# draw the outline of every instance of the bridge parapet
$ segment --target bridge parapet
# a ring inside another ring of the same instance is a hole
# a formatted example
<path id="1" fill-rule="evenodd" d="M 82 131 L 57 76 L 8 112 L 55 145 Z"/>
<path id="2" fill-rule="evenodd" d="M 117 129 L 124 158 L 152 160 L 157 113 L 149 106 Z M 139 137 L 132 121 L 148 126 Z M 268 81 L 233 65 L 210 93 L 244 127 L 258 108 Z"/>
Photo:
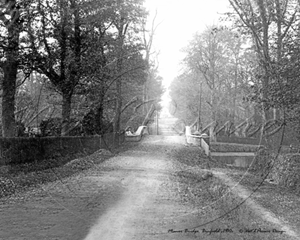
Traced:
<path id="1" fill-rule="evenodd" d="M 263 146 L 246 144 L 229 143 L 211 142 L 207 134 L 193 134 L 191 129 L 188 125 L 186 128 L 186 139 L 187 143 L 193 145 L 198 146 L 204 151 L 207 156 L 212 157 L 217 160 L 226 163 L 224 164 L 232 165 L 238 167 L 248 167 L 252 162 L 256 151 Z"/>
<path id="2" fill-rule="evenodd" d="M 202 135 L 196 134 L 192 134 L 191 128 L 190 126 L 186 126 L 186 132 L 185 130 L 186 136 L 186 140 L 188 144 L 190 144 L 201 147 L 204 151 L 207 156 L 210 156 L 209 137 L 207 134 L 200 134 Z"/>
<path id="3" fill-rule="evenodd" d="M 141 140 L 143 135 L 147 128 L 146 126 L 140 126 L 137 130 L 137 131 L 133 133 L 129 133 L 125 132 L 125 140 L 128 141 L 136 142 Z"/>

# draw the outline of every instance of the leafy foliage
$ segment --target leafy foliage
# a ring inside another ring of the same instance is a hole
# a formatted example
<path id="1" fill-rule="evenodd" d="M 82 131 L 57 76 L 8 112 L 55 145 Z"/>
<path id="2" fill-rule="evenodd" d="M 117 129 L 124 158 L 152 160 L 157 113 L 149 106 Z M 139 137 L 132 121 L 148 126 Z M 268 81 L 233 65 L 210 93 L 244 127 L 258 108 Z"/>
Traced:
<path id="1" fill-rule="evenodd" d="M 185 68 L 184 73 L 175 80 L 171 87 L 171 95 L 174 102 L 176 102 L 178 111 L 182 111 L 180 115 L 183 119 L 191 124 L 191 119 L 197 119 L 205 124 L 215 121 L 223 123 L 229 120 L 236 124 L 243 119 L 250 117 L 255 112 L 250 103 L 243 101 L 244 96 L 250 92 L 250 84 L 252 79 L 251 72 L 248 68 L 254 57 L 250 50 L 245 47 L 246 39 L 237 32 L 231 31 L 225 27 L 211 26 L 204 31 L 196 34 L 185 50 L 186 56 L 183 63 Z"/>
<path id="2" fill-rule="evenodd" d="M 228 13 L 229 19 L 233 22 L 233 26 L 248 36 L 252 41 L 253 48 L 257 55 L 257 59 L 256 76 L 256 88 L 254 100 L 261 104 L 265 121 L 271 118 L 270 109 L 273 108 L 275 109 L 273 118 L 279 118 L 279 111 L 283 117 L 285 110 L 282 106 L 284 101 L 286 106 L 290 100 L 285 101 L 284 98 L 289 98 L 288 94 L 290 85 L 289 81 L 290 77 L 284 73 L 287 68 L 285 66 L 294 64 L 290 55 L 294 53 L 293 49 L 297 44 L 297 40 L 299 21 L 299 17 L 298 2 L 291 0 L 282 1 L 274 0 L 261 0 L 253 2 L 241 0 L 229 0 L 233 9 L 233 13 Z"/>
<path id="3" fill-rule="evenodd" d="M 5 18 L 16 10 L 19 14 L 16 23 L 20 24 L 15 36 L 21 36 L 15 42 L 20 50 L 11 58 L 16 61 L 14 85 L 10 85 L 7 100 L 13 111 L 8 114 L 1 114 L 5 119 L 12 118 L 21 122 L 27 127 L 38 127 L 42 120 L 54 118 L 61 118 L 61 126 L 57 125 L 53 134 L 57 135 L 60 128 L 62 134 L 67 136 L 78 122 L 83 123 L 84 127 L 89 134 L 102 133 L 108 129 L 112 122 L 118 122 L 117 126 L 127 121 L 128 109 L 127 105 L 134 96 L 145 100 L 143 96 L 143 86 L 149 85 L 150 95 L 159 98 L 162 93 L 161 79 L 151 69 L 150 58 L 145 58 L 145 49 L 142 41 L 143 31 L 145 31 L 145 18 L 147 14 L 143 6 L 143 0 L 118 0 L 108 1 L 85 0 L 31 1 L 10 1 L 14 4 L 0 6 Z M 9 30 L 4 19 L 0 25 L 1 37 L 0 53 L 2 58 L 7 54 L 4 45 L 9 43 Z M 11 130 L 16 128 L 14 121 L 5 120 L 4 129 L 8 127 L 11 134 L 16 134 Z M 85 121 L 92 115 L 93 121 Z M 10 97 L 16 95 L 16 100 Z"/>

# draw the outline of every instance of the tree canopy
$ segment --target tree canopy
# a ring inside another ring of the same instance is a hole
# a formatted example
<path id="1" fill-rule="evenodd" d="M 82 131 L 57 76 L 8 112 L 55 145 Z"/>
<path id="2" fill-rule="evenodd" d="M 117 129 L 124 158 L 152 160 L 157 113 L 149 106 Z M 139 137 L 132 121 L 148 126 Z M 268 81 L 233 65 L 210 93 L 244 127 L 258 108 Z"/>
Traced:
<path id="1" fill-rule="evenodd" d="M 291 122 L 295 130 L 299 128 L 299 60 L 299 1 L 289 0 L 282 1 L 276 0 L 258 0 L 254 1 L 242 0 L 229 0 L 232 9 L 222 17 L 219 24 L 210 26 L 204 31 L 196 34 L 185 48 L 185 58 L 183 62 L 184 72 L 176 78 L 171 87 L 171 94 L 173 101 L 177 103 L 177 109 L 185 109 L 179 117 L 191 116 L 199 122 L 202 118 L 206 124 L 215 121 L 221 124 L 228 121 L 237 126 L 243 121 L 250 123 L 261 124 L 265 126 L 271 122 L 279 124 L 278 130 L 285 123 Z M 191 125 L 195 121 L 190 121 Z"/>
<path id="2" fill-rule="evenodd" d="M 155 68 L 150 62 L 152 58 L 146 57 L 146 49 L 144 45 L 145 27 L 147 13 L 143 5 L 143 0 L 83 0 L 37 0 L 19 1 L 6 1 L 1 6 L 1 37 L 0 41 L 1 67 L 3 75 L 2 84 L 2 129 L 3 136 L 16 136 L 16 122 L 21 121 L 27 127 L 32 125 L 34 117 L 36 123 L 53 117 L 60 118 L 61 135 L 68 135 L 73 128 L 80 125 L 92 116 L 92 134 L 105 132 L 108 124 L 113 124 L 114 130 L 118 132 L 126 120 L 126 112 L 134 104 L 140 104 L 147 98 L 143 97 L 143 86 L 147 85 L 162 89 L 161 80 L 155 73 Z M 159 98 L 163 91 L 152 91 L 153 98 Z M 139 101 L 131 101 L 134 97 Z"/>

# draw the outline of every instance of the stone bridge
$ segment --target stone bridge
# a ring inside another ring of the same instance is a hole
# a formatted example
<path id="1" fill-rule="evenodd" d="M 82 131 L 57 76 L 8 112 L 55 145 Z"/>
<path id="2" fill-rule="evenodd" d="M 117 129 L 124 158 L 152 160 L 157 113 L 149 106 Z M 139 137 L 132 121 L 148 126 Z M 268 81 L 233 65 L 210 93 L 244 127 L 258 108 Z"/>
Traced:
<path id="1" fill-rule="evenodd" d="M 185 126 L 184 130 L 178 128 L 176 124 L 180 120 L 169 114 L 161 114 L 153 120 L 156 120 L 147 128 L 149 129 L 148 134 L 153 135 L 162 135 L 171 136 L 180 135 L 185 133 L 186 139 L 186 143 L 189 144 L 199 146 L 204 151 L 206 155 L 215 159 L 221 161 L 230 166 L 243 167 L 247 167 L 251 164 L 258 149 L 262 146 L 253 138 L 249 140 L 243 138 L 244 142 L 238 138 L 230 138 L 231 142 L 226 138 L 220 138 L 221 141 L 214 141 L 206 134 L 201 135 L 192 133 L 194 132 L 190 126 Z"/>

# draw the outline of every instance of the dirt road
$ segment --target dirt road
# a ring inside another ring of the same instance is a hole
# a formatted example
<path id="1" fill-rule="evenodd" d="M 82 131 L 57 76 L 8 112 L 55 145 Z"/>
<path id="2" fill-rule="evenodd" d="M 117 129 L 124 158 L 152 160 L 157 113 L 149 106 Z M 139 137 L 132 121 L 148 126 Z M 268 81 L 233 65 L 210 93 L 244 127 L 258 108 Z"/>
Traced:
<path id="1" fill-rule="evenodd" d="M 206 171 L 202 169 L 201 165 L 192 167 L 184 163 L 184 157 L 192 158 L 196 163 L 201 160 L 198 149 L 185 146 L 185 141 L 183 137 L 162 136 L 150 136 L 137 146 L 110 159 L 79 175 L 53 183 L 45 185 L 11 201 L 0 204 L 0 240 L 39 240 L 43 239 L 96 240 L 145 240 L 160 239 L 164 240 L 199 239 L 297 239 L 298 235 L 292 228 L 288 228 L 290 232 L 280 232 L 282 227 L 282 220 L 278 223 L 259 216 L 258 212 L 251 213 L 251 207 L 240 208 L 239 212 L 232 212 L 224 217 L 220 218 L 232 206 L 227 204 L 229 200 L 219 193 L 222 182 L 218 177 L 203 179 L 203 175 Z M 190 151 L 195 154 L 187 156 Z"/>

